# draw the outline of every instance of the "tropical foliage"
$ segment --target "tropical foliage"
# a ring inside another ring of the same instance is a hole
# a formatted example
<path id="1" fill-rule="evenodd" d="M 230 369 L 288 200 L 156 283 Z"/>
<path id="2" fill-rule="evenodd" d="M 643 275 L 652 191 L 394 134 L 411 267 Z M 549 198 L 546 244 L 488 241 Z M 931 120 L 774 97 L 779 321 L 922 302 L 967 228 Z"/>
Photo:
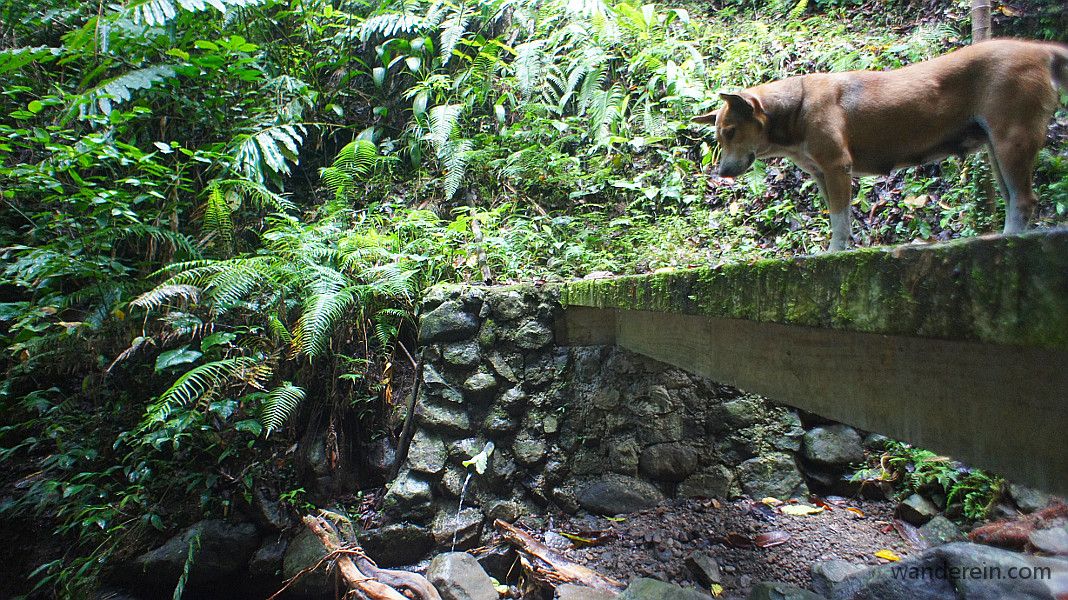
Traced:
<path id="1" fill-rule="evenodd" d="M 815 251 L 828 232 L 813 186 L 786 163 L 762 163 L 734 185 L 707 174 L 717 150 L 709 135 L 688 120 L 717 103 L 717 91 L 811 70 L 896 67 L 967 42 L 966 3 L 936 1 L 938 18 L 921 17 L 912 3 L 893 1 L 873 7 L 850 0 L 644 4 L 610 0 L 299 0 L 139 0 L 107 4 L 31 0 L 0 3 L 0 336 L 5 376 L 0 386 L 0 454 L 18 491 L 0 509 L 16 525 L 39 517 L 52 524 L 64 547 L 37 569 L 32 580 L 42 593 L 84 598 L 110 557 L 139 547 L 202 514 L 226 514 L 264 480 L 296 481 L 297 461 L 285 448 L 330 444 L 339 470 L 362 443 L 395 427 L 393 388 L 413 346 L 412 304 L 422 288 L 443 281 L 559 279 L 605 270 L 620 273 Z M 854 205 L 867 217 L 859 238 L 867 244 L 967 236 L 991 229 L 1003 209 L 988 198 L 983 161 L 973 158 L 861 182 Z M 1068 174 L 1063 115 L 1036 169 L 1043 224 L 1064 222 L 1068 207 Z M 998 14 L 994 30 L 1062 40 L 1067 30 L 1058 0 L 1034 0 L 1027 11 Z"/>

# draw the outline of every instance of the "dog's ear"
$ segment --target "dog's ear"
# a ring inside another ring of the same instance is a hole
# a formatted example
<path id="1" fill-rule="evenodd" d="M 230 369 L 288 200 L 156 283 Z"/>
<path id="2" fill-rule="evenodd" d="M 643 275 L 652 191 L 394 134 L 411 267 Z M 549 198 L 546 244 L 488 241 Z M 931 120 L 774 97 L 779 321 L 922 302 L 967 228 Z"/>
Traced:
<path id="1" fill-rule="evenodd" d="M 758 117 L 763 114 L 763 109 L 758 99 L 753 95 L 743 92 L 741 93 L 720 93 L 720 97 L 727 103 L 731 110 L 736 112 L 741 116 L 745 118 Z"/>
<path id="2" fill-rule="evenodd" d="M 691 119 L 692 122 L 702 124 L 707 124 L 714 125 L 718 117 L 720 110 L 716 109 L 707 113 L 696 116 Z"/>

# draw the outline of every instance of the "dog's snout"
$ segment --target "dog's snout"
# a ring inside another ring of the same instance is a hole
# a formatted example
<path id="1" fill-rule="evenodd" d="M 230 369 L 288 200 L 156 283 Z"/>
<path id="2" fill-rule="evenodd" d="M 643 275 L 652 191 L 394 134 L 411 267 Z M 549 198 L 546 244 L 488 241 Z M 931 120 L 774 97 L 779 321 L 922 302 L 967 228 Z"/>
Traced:
<path id="1" fill-rule="evenodd" d="M 735 160 L 725 159 L 721 161 L 718 171 L 719 176 L 724 177 L 735 177 L 743 173 L 752 165 L 755 160 L 755 153 L 749 153 L 746 157 L 741 160 Z"/>

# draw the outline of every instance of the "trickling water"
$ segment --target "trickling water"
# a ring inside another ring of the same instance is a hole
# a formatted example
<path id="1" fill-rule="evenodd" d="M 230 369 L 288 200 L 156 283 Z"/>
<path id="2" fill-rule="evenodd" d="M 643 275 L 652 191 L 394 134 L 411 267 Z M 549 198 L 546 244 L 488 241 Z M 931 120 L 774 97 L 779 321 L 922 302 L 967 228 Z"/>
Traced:
<path id="1" fill-rule="evenodd" d="M 458 534 L 460 525 L 460 514 L 462 511 L 465 497 L 468 486 L 474 472 L 468 472 L 463 484 L 459 500 L 458 508 L 454 522 L 454 533 L 450 550 L 450 552 L 454 552 L 456 547 Z"/>

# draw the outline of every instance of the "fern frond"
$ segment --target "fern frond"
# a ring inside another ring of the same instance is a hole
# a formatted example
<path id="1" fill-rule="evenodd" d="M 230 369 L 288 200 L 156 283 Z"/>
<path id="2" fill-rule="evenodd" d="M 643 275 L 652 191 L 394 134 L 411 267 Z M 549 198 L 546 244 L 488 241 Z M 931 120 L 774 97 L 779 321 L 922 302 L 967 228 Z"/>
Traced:
<path id="1" fill-rule="evenodd" d="M 463 107 L 457 104 L 446 104 L 433 107 L 429 112 L 430 130 L 423 138 L 430 142 L 440 157 L 447 144 L 454 136 Z"/>
<path id="2" fill-rule="evenodd" d="M 205 233 L 204 241 L 214 236 L 228 251 L 232 244 L 234 233 L 234 224 L 232 218 L 230 206 L 218 182 L 212 181 L 209 185 L 208 197 L 203 208 L 202 227 Z"/>
<path id="3" fill-rule="evenodd" d="M 287 125 L 269 126 L 255 133 L 238 136 L 232 143 L 235 169 L 247 179 L 262 184 L 271 174 L 286 175 L 290 174 L 290 163 L 294 164 L 298 162 L 299 149 L 306 131 L 303 125 Z"/>
<path id="4" fill-rule="evenodd" d="M 512 67 L 521 93 L 524 98 L 528 98 L 533 90 L 539 85 L 545 57 L 544 52 L 545 40 L 536 40 L 520 44 L 515 47 L 516 55 Z"/>
<path id="5" fill-rule="evenodd" d="M 387 38 L 394 37 L 399 34 L 408 34 L 418 32 L 424 28 L 424 17 L 405 13 L 386 13 L 370 17 L 362 23 L 359 36 L 361 41 L 366 42 L 376 36 Z"/>
<path id="6" fill-rule="evenodd" d="M 270 368 L 249 357 L 237 357 L 212 362 L 196 367 L 185 373 L 149 407 L 141 427 L 146 427 L 165 421 L 175 409 L 189 407 L 208 393 L 230 382 L 238 381 L 256 387 L 271 374 Z"/>
<path id="7" fill-rule="evenodd" d="M 303 312 L 297 323 L 292 343 L 294 350 L 314 359 L 325 350 L 335 324 L 349 309 L 357 298 L 352 288 L 344 288 L 335 292 L 323 292 L 312 295 L 305 302 Z"/>
<path id="8" fill-rule="evenodd" d="M 130 302 L 131 305 L 149 310 L 156 310 L 172 299 L 177 299 L 183 302 L 194 304 L 198 303 L 200 290 L 192 285 L 179 284 L 175 285 L 161 285 L 142 294 Z"/>
<path id="9" fill-rule="evenodd" d="M 287 213 L 296 211 L 296 206 L 288 199 L 272 191 L 261 183 L 245 179 L 225 179 L 212 181 L 222 190 L 234 190 L 240 192 L 244 198 L 252 202 L 261 208 L 281 213 Z"/>
<path id="10" fill-rule="evenodd" d="M 442 65 L 447 65 L 457 44 L 466 32 L 469 19 L 465 4 L 462 1 L 460 5 L 451 16 L 442 23 L 439 39 L 440 53 Z"/>
<path id="11" fill-rule="evenodd" d="M 278 316 L 271 314 L 267 316 L 268 324 L 268 329 L 272 335 L 284 343 L 289 344 L 292 340 L 292 336 L 284 324 Z"/>
<path id="12" fill-rule="evenodd" d="M 456 193 L 460 187 L 464 177 L 469 154 L 473 146 L 473 141 L 464 139 L 448 144 L 449 149 L 446 154 L 445 165 L 446 172 L 445 183 L 445 191 L 447 199 L 451 199 Z"/>
<path id="13" fill-rule="evenodd" d="M 287 381 L 270 390 L 263 404 L 261 412 L 261 421 L 266 429 L 266 436 L 280 429 L 295 411 L 305 398 L 305 390 Z"/>

